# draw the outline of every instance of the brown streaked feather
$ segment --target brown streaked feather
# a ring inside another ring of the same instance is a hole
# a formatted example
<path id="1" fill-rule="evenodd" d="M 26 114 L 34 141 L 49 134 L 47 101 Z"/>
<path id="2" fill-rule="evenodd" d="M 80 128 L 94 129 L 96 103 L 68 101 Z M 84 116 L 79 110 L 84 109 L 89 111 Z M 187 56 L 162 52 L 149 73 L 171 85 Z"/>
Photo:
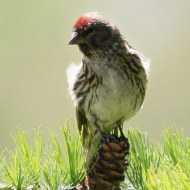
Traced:
<path id="1" fill-rule="evenodd" d="M 76 107 L 76 114 L 77 124 L 79 132 L 82 136 L 83 145 L 85 145 L 88 134 L 89 136 L 88 125 L 88 121 L 85 116 L 85 114 L 78 108 L 80 107 Z"/>

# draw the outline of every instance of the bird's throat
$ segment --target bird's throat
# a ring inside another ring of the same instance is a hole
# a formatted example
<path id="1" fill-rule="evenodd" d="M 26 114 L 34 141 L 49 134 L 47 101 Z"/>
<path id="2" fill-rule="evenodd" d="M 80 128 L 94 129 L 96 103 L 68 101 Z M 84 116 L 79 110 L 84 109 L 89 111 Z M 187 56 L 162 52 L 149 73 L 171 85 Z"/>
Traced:
<path id="1" fill-rule="evenodd" d="M 80 50 L 84 55 L 89 57 L 90 55 L 90 49 L 87 44 L 79 44 L 79 48 Z"/>

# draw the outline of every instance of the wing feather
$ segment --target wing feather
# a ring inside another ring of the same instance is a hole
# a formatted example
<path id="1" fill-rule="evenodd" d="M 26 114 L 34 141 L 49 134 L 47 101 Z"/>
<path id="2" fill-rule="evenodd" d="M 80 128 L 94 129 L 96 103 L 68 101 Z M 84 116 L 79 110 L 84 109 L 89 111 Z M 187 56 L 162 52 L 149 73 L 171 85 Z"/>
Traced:
<path id="1" fill-rule="evenodd" d="M 79 132 L 82 136 L 83 145 L 84 145 L 88 142 L 86 142 L 88 138 L 89 132 L 88 121 L 83 111 L 80 110 L 79 107 L 76 107 L 76 114 L 77 124 Z"/>

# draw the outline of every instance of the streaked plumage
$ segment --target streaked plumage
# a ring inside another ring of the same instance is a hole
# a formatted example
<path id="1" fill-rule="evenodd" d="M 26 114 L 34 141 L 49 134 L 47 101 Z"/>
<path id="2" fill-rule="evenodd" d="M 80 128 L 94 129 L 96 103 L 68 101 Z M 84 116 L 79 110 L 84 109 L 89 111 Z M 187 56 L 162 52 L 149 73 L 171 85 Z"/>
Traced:
<path id="1" fill-rule="evenodd" d="M 142 105 L 145 95 L 147 82 L 148 62 L 140 53 L 131 47 L 120 33 L 116 26 L 115 26 L 97 14 L 92 13 L 88 13 L 79 18 L 74 27 L 74 35 L 75 41 L 71 40 L 70 44 L 78 44 L 83 54 L 83 58 L 81 64 L 77 65 L 71 65 L 68 69 L 67 74 L 69 85 L 69 92 L 75 104 L 79 130 L 81 130 L 81 125 L 84 125 L 84 141 L 89 134 L 89 130 L 92 134 L 96 131 L 94 125 L 97 124 L 105 133 L 109 133 L 113 129 L 123 124 L 123 122 L 135 115 Z"/>

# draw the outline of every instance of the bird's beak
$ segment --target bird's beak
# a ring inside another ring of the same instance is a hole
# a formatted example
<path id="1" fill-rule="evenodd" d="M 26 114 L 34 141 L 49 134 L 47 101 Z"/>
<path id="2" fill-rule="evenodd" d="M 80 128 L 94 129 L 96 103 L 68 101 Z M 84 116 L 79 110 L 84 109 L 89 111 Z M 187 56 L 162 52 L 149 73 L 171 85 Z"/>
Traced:
<path id="1" fill-rule="evenodd" d="M 81 44 L 84 43 L 84 38 L 81 36 L 76 32 L 74 32 L 71 39 L 69 43 L 69 45 Z"/>

